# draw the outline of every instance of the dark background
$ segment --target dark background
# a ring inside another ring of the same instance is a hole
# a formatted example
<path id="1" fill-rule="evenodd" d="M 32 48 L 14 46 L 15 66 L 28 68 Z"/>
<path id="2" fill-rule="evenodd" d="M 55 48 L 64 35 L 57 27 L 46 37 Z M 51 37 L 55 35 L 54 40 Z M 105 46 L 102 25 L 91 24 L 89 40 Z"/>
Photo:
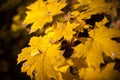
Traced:
<path id="1" fill-rule="evenodd" d="M 21 64 L 18 64 L 17 66 L 17 56 L 21 51 L 22 48 L 26 47 L 29 40 L 28 31 L 24 28 L 22 28 L 16 31 L 11 30 L 11 25 L 13 22 L 13 17 L 18 14 L 18 8 L 22 6 L 23 7 L 25 7 L 32 3 L 32 2 L 36 0 L 0 0 L 0 80 L 30 80 L 29 76 L 26 75 L 26 73 L 21 73 Z M 26 13 L 22 14 L 25 15 L 25 14 Z"/>

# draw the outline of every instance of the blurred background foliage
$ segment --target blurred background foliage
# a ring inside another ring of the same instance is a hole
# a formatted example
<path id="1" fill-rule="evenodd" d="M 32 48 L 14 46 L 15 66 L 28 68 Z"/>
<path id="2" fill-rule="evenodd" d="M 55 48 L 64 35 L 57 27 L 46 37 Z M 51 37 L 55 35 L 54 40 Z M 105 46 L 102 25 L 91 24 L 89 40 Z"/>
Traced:
<path id="1" fill-rule="evenodd" d="M 28 47 L 27 43 L 28 43 L 30 38 L 29 33 L 29 25 L 26 29 L 26 25 L 22 24 L 23 21 L 26 15 L 25 13 L 26 9 L 25 7 L 34 2 L 36 0 L 0 0 L 0 80 L 30 80 L 29 76 L 26 75 L 26 73 L 21 73 L 20 68 L 21 68 L 21 64 L 17 65 L 17 57 L 18 53 L 20 53 L 22 48 L 26 47 L 27 45 Z M 118 15 L 120 18 L 120 8 L 118 8 Z M 120 5 L 120 0 L 117 0 L 117 5 Z M 117 7 L 119 6 L 114 6 Z"/>
<path id="2" fill-rule="evenodd" d="M 29 40 L 30 36 L 28 36 L 29 34 L 29 29 L 24 27 L 26 26 L 22 24 L 23 21 L 26 15 L 25 13 L 26 9 L 25 7 L 29 5 L 30 4 L 36 0 L 0 0 L 0 80 L 30 80 L 30 79 L 25 73 L 21 73 L 20 69 L 21 65 L 22 64 L 17 65 L 17 56 L 19 52 L 20 54 L 21 49 L 26 46 L 28 46 L 27 44 Z"/>

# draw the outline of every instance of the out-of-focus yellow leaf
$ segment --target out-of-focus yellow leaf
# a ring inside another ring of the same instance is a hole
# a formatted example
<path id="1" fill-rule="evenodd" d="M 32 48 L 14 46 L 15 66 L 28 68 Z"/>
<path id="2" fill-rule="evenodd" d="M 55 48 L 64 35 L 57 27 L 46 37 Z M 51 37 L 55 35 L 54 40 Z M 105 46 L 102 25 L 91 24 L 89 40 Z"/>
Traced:
<path id="1" fill-rule="evenodd" d="M 108 21 L 108 20 L 105 16 L 102 21 L 98 22 L 97 22 L 94 24 L 98 27 L 105 27 L 105 25 Z"/>
<path id="2" fill-rule="evenodd" d="M 103 80 L 101 76 L 100 70 L 99 69 L 95 69 L 91 67 L 87 68 L 81 68 L 83 69 L 79 70 L 79 73 L 80 79 L 89 80 Z"/>
<path id="3" fill-rule="evenodd" d="M 109 65 L 108 63 L 102 71 L 99 70 L 101 69 L 96 68 L 98 69 L 95 69 L 91 67 L 87 68 L 82 68 L 80 71 L 79 69 L 79 73 L 80 79 L 89 80 L 119 80 L 120 79 L 119 75 L 120 77 L 120 72 L 114 69 L 114 63 L 109 63 Z"/>
<path id="4" fill-rule="evenodd" d="M 103 78 L 103 79 L 108 80 L 119 80 L 120 78 L 120 72 L 114 69 L 115 63 L 110 63 L 106 65 L 105 68 L 104 70 L 103 68 L 103 72 L 102 70 L 101 74 Z"/>
<path id="5" fill-rule="evenodd" d="M 112 9 L 114 12 L 114 4 L 111 2 L 105 2 L 105 0 L 97 0 L 99 1 L 93 0 L 88 0 L 86 1 L 82 0 L 78 0 L 79 3 L 73 6 L 79 5 L 78 4 L 80 5 L 74 8 L 82 11 L 79 13 L 79 17 L 78 18 L 77 16 L 78 20 L 87 19 L 91 18 L 91 16 L 99 13 L 100 15 L 102 13 L 111 14 Z M 81 6 L 85 5 L 84 6 L 84 7 Z M 75 12 L 74 15 L 76 14 Z M 78 13 L 77 14 L 78 16 Z"/>

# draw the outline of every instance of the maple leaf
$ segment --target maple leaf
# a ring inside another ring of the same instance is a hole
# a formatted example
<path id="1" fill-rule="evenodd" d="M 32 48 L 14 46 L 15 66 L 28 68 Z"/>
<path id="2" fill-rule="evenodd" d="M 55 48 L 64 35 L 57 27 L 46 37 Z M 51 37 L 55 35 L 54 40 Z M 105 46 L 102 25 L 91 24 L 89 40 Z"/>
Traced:
<path id="1" fill-rule="evenodd" d="M 66 40 L 70 40 L 74 37 L 72 36 L 76 33 L 72 30 L 74 29 L 80 24 L 75 23 L 71 23 L 68 21 L 66 25 L 64 30 L 63 35 Z"/>
<path id="2" fill-rule="evenodd" d="M 79 69 L 79 73 L 80 79 L 89 80 L 116 80 L 120 79 L 119 76 L 120 76 L 120 72 L 119 72 L 115 70 L 114 69 L 114 64 L 116 63 L 111 63 L 107 64 L 103 70 L 103 72 L 102 70 L 101 72 L 99 68 L 95 69 L 91 67 L 87 68 L 82 68 L 80 71 Z"/>
<path id="3" fill-rule="evenodd" d="M 80 25 L 78 28 L 79 32 L 83 31 L 84 28 L 87 29 L 91 26 L 87 24 L 86 24 L 85 20 L 88 19 L 90 19 L 92 15 L 100 14 L 104 13 L 107 14 L 111 14 L 112 9 L 114 12 L 113 8 L 114 10 L 114 7 L 113 3 L 109 2 L 105 2 L 105 0 L 97 0 L 99 1 L 94 0 L 90 0 L 86 1 L 82 0 L 78 0 L 78 3 L 72 6 L 74 7 L 74 8 L 72 12 L 71 13 L 72 16 L 70 16 L 74 19 L 75 18 Z M 103 24 L 104 26 L 104 22 L 107 22 L 105 21 L 101 21 L 100 25 L 102 22 Z M 98 24 L 99 26 L 99 23 Z"/>
<path id="4" fill-rule="evenodd" d="M 30 40 L 29 45 L 34 49 L 38 49 L 39 51 L 44 53 L 47 49 L 48 48 L 49 48 L 51 44 L 50 45 L 49 38 L 48 36 L 40 37 L 42 36 L 38 37 L 32 37 Z"/>
<path id="5" fill-rule="evenodd" d="M 105 70 L 104 68 L 103 71 L 101 73 L 103 79 L 110 80 L 119 80 L 120 79 L 119 75 L 120 77 L 120 72 L 114 69 L 114 67 L 115 63 L 113 62 L 108 64 L 105 66 Z"/>
<path id="6" fill-rule="evenodd" d="M 21 53 L 18 55 L 18 60 L 17 58 L 18 63 L 17 61 L 18 65 L 19 63 L 28 59 L 32 56 L 30 55 L 32 48 L 30 47 L 31 48 L 26 47 L 27 48 L 23 48 Z"/>
<path id="7" fill-rule="evenodd" d="M 118 58 L 120 58 L 119 53 L 120 49 L 118 48 L 120 48 L 120 44 L 115 41 L 114 41 L 110 38 L 116 37 L 120 37 L 120 31 L 118 29 L 112 28 L 100 27 L 102 28 L 92 30 L 89 34 L 90 34 L 91 38 L 95 39 L 93 40 L 101 44 L 102 48 L 102 51 L 106 53 L 104 54 L 106 54 L 111 57 Z M 113 54 L 114 52 L 114 56 Z M 102 34 L 103 33 L 105 34 Z"/>
<path id="8" fill-rule="evenodd" d="M 24 62 L 22 68 L 22 72 L 27 72 L 28 76 L 29 74 L 31 78 L 34 78 L 34 76 L 36 80 L 47 80 L 45 79 L 50 80 L 52 78 L 57 80 L 60 74 L 60 72 L 66 72 L 68 67 L 65 62 L 65 60 L 63 56 L 62 55 L 63 51 L 60 51 L 59 49 L 59 45 L 53 45 L 47 49 L 46 52 L 33 56 L 31 56 L 31 51 L 32 51 L 31 49 L 33 48 L 30 47 L 23 49 L 21 54 L 20 54 L 18 59 L 18 63 L 24 60 L 28 60 Z M 55 54 L 51 54 L 52 51 Z M 25 57 L 23 56 L 28 55 Z M 66 66 L 66 67 L 64 66 L 65 64 Z M 30 51 L 27 51 L 28 50 Z"/>
<path id="9" fill-rule="evenodd" d="M 57 23 L 57 26 L 52 26 L 54 27 L 53 30 L 52 35 L 54 36 L 51 36 L 51 40 L 52 38 L 54 42 L 58 41 L 59 40 L 63 37 L 65 38 L 63 39 L 70 40 L 74 37 L 73 36 L 76 32 L 72 30 L 74 29 L 80 24 L 74 23 L 70 23 L 69 21 L 65 24 L 61 23 Z"/>
<path id="10" fill-rule="evenodd" d="M 78 20 L 87 19 L 91 18 L 91 16 L 99 13 L 99 14 L 103 13 L 110 14 L 112 9 L 114 12 L 114 7 L 113 3 L 109 2 L 105 2 L 105 0 L 97 0 L 99 1 L 93 0 L 88 0 L 86 1 L 82 0 L 78 0 L 79 3 L 75 5 L 74 6 L 75 11 L 72 12 L 74 12 L 73 15 L 75 16 L 79 16 L 77 18 Z M 113 9 L 110 8 L 113 7 Z M 81 12 L 78 12 L 79 11 Z"/>
<path id="11" fill-rule="evenodd" d="M 120 44 L 115 41 L 114 41 L 110 38 L 116 37 L 120 37 L 120 31 L 113 28 L 109 28 L 109 29 L 105 27 L 100 27 L 102 28 L 98 28 L 90 31 L 89 34 L 91 38 L 92 39 L 88 39 L 88 41 L 86 41 L 85 45 L 87 48 L 86 50 L 88 51 L 87 55 L 87 59 L 86 59 L 89 64 L 89 65 L 94 66 L 92 65 L 99 67 L 99 64 L 104 62 L 103 59 L 102 53 L 103 51 L 106 55 L 111 57 L 112 58 L 120 58 L 120 52 L 119 54 L 120 50 Z"/>
<path id="12" fill-rule="evenodd" d="M 62 13 L 61 9 L 65 7 L 66 5 L 65 1 L 63 2 L 57 2 L 57 0 L 55 1 L 50 1 L 45 3 L 45 2 L 41 0 L 37 0 L 37 1 L 28 7 L 28 9 L 29 9 L 31 10 L 26 12 L 27 14 L 26 18 L 25 19 L 24 23 L 27 24 L 33 23 L 32 27 L 31 25 L 31 30 L 30 31 L 31 33 L 37 30 L 37 29 L 41 29 L 45 24 L 45 23 L 50 22 L 52 21 L 52 17 L 55 15 Z"/>
<path id="13" fill-rule="evenodd" d="M 88 66 L 95 67 L 93 68 L 98 68 L 100 65 L 100 63 L 104 63 L 103 59 L 102 52 L 101 44 L 100 44 L 97 42 L 91 39 L 88 39 L 88 41 L 86 41 L 85 46 L 87 48 L 85 48 L 87 52 L 86 55 L 86 60 L 88 64 Z"/>
<path id="14" fill-rule="evenodd" d="M 101 76 L 101 74 L 99 68 L 95 69 L 91 67 L 87 67 L 89 68 L 83 68 L 80 70 L 79 71 L 79 75 L 80 79 L 89 80 L 103 80 Z"/>

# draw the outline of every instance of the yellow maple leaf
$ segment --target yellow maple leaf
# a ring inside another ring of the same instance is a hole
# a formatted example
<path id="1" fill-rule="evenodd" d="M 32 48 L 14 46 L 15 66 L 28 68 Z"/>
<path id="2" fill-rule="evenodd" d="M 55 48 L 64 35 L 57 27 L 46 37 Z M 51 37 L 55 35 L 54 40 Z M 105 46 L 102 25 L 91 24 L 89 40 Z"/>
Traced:
<path id="1" fill-rule="evenodd" d="M 24 60 L 28 60 L 24 62 L 22 68 L 22 72 L 27 72 L 28 76 L 29 74 L 31 78 L 34 78 L 34 76 L 36 80 L 51 80 L 52 78 L 57 80 L 60 76 L 60 72 L 66 72 L 68 67 L 65 61 L 65 59 L 62 55 L 63 53 L 64 52 L 59 50 L 59 45 L 50 45 L 52 46 L 48 48 L 44 53 L 36 55 L 37 56 L 31 56 L 30 52 L 33 50 L 31 50 L 32 48 L 30 47 L 23 49 L 22 53 L 19 55 L 18 62 L 20 62 Z M 25 59 L 22 58 L 26 55 L 30 57 L 26 57 Z M 58 75 L 59 73 L 59 77 Z M 30 51 L 27 51 L 28 50 Z M 54 53 L 51 53 L 52 52 Z"/>
<path id="2" fill-rule="evenodd" d="M 106 52 L 104 53 L 111 57 L 118 58 L 120 58 L 120 54 L 119 56 L 120 52 L 119 54 L 120 50 L 119 47 L 120 49 L 120 43 L 116 43 L 118 42 L 112 40 L 111 38 L 115 38 L 118 37 L 116 38 L 120 37 L 120 31 L 118 29 L 112 28 L 100 27 L 102 28 L 92 30 L 89 34 L 90 34 L 91 38 L 93 38 L 95 42 L 99 42 L 97 43 L 101 44 L 102 48 L 101 46 L 103 52 Z M 114 52 L 114 56 L 113 54 Z"/>
<path id="3" fill-rule="evenodd" d="M 120 50 L 120 43 L 116 43 L 118 42 L 112 40 L 111 38 L 116 37 L 120 37 L 120 31 L 113 28 L 109 28 L 109 29 L 105 27 L 100 27 L 102 28 L 98 28 L 90 31 L 89 34 L 91 38 L 92 39 L 88 39 L 88 42 L 87 40 L 85 44 L 86 48 L 87 52 L 88 50 L 87 54 L 87 58 L 86 59 L 89 65 L 90 66 L 99 67 L 100 63 L 104 63 L 103 62 L 102 52 L 104 52 L 106 55 L 111 57 L 112 58 L 120 58 L 120 52 L 119 54 Z"/>
<path id="4" fill-rule="evenodd" d="M 80 16 L 76 18 L 78 18 L 78 20 L 87 19 L 91 18 L 91 15 L 94 15 L 99 13 L 100 15 L 102 13 L 111 14 L 112 9 L 114 11 L 114 7 L 113 3 L 109 2 L 105 2 L 105 0 L 97 0 L 99 1 L 93 0 L 88 0 L 86 1 L 82 0 L 78 0 L 79 3 L 75 5 L 74 4 L 75 8 L 75 12 L 72 14 L 76 15 L 76 14 Z M 113 9 L 111 8 L 112 6 L 113 8 Z M 79 11 L 81 12 L 76 12 Z M 77 7 L 75 6 L 77 5 Z"/>
<path id="5" fill-rule="evenodd" d="M 88 39 L 88 41 L 86 41 L 85 46 L 87 48 L 85 48 L 87 52 L 86 55 L 86 60 L 88 64 L 88 66 L 95 67 L 93 68 L 98 68 L 100 65 L 100 63 L 104 63 L 102 53 L 101 43 L 100 45 L 98 42 L 91 40 L 93 39 Z"/>
<path id="6" fill-rule="evenodd" d="M 72 18 L 74 18 L 78 20 L 76 21 L 80 23 L 80 26 L 78 28 L 79 31 L 84 31 L 82 30 L 83 28 L 87 29 L 91 26 L 89 25 L 87 25 L 85 21 L 86 19 L 90 19 L 92 15 L 100 14 L 104 13 L 107 14 L 111 14 L 112 10 L 115 11 L 113 10 L 114 8 L 114 7 L 113 3 L 109 2 L 105 2 L 105 0 L 97 0 L 99 1 L 93 0 L 88 0 L 86 1 L 82 0 L 78 0 L 79 3 L 78 3 L 72 6 L 74 7 L 74 8 L 72 12 L 71 11 Z M 100 24 L 103 23 L 103 26 L 106 21 L 107 23 L 107 18 L 104 17 L 104 19 Z M 98 24 L 99 25 L 99 23 L 95 23 Z"/>
<path id="7" fill-rule="evenodd" d="M 103 80 L 101 76 L 101 74 L 99 68 L 97 69 L 91 68 L 93 67 L 90 67 L 86 68 L 81 68 L 83 69 L 79 70 L 79 73 L 80 79 L 89 80 Z"/>
<path id="8" fill-rule="evenodd" d="M 45 23 L 50 22 L 52 21 L 52 17 L 55 15 L 62 13 L 61 9 L 65 7 L 66 5 L 65 1 L 63 2 L 57 2 L 57 0 L 55 1 L 50 1 L 45 3 L 45 2 L 41 0 L 37 0 L 37 1 L 28 7 L 28 9 L 29 9 L 31 10 L 26 12 L 27 14 L 26 18 L 25 19 L 24 23 L 27 24 L 33 23 L 33 25 L 31 27 L 30 33 L 31 33 L 37 30 L 37 29 L 41 29 L 45 24 Z"/>
<path id="9" fill-rule="evenodd" d="M 28 59 L 32 56 L 30 55 L 32 48 L 27 47 L 21 50 L 23 51 L 18 55 L 18 60 L 17 58 L 18 63 L 17 61 L 18 65 L 19 63 Z"/>
<path id="10" fill-rule="evenodd" d="M 66 40 L 71 40 L 72 39 L 74 34 L 75 34 L 75 31 L 72 30 L 74 29 L 80 24 L 74 23 L 70 23 L 69 20 L 65 26 L 65 28 L 63 34 L 63 35 Z"/>
<path id="11" fill-rule="evenodd" d="M 87 68 L 81 68 L 83 69 L 79 70 L 79 73 L 80 79 L 89 80 L 119 80 L 120 79 L 119 75 L 120 77 L 120 72 L 114 69 L 114 64 L 116 63 L 108 63 L 102 71 L 101 72 L 99 68 L 95 69 L 91 67 Z"/>
<path id="12" fill-rule="evenodd" d="M 44 53 L 47 49 L 48 48 L 52 45 L 51 44 L 49 40 L 49 35 L 46 35 L 42 37 L 41 36 L 39 37 L 32 37 L 30 40 L 29 45 L 34 49 L 38 49 L 39 51 Z"/>
<path id="13" fill-rule="evenodd" d="M 104 68 L 103 71 L 101 73 L 103 79 L 108 80 L 119 80 L 120 78 L 120 72 L 114 69 L 114 67 L 115 63 L 113 62 L 108 64 L 105 66 L 105 70 Z"/>
<path id="14" fill-rule="evenodd" d="M 72 30 L 74 29 L 80 24 L 74 23 L 70 23 L 69 20 L 66 24 L 60 23 L 58 23 L 56 28 L 54 29 L 53 34 L 53 35 L 52 39 L 56 41 L 62 38 L 63 37 L 65 38 L 63 39 L 70 40 L 74 37 L 73 36 L 76 32 Z"/>

